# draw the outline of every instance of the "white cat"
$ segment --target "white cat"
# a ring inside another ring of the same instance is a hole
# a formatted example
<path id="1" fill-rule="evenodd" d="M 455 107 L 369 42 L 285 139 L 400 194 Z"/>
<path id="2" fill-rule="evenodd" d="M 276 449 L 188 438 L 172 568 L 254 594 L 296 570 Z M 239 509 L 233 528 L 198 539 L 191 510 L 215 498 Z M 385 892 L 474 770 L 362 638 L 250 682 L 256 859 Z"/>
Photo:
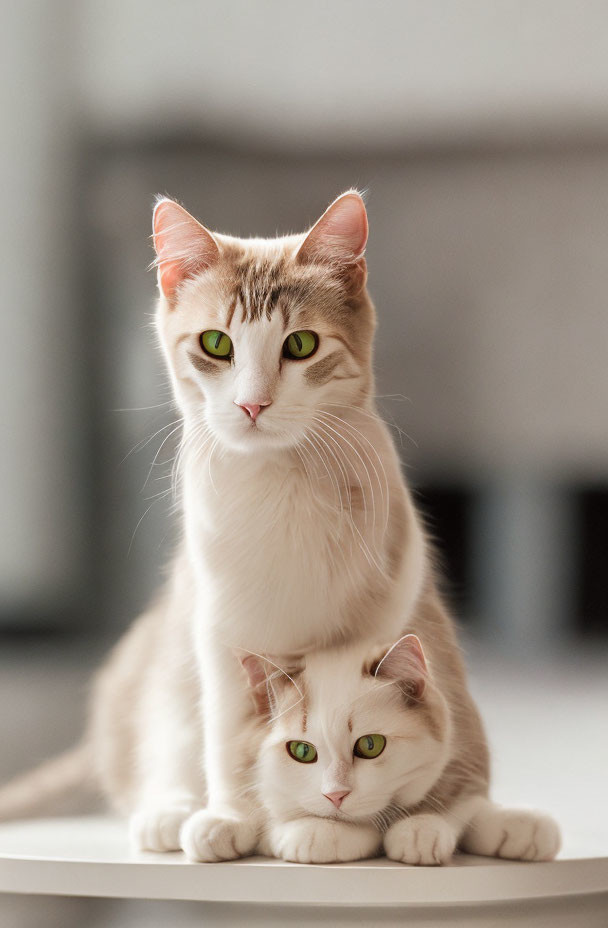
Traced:
<path id="1" fill-rule="evenodd" d="M 449 704 L 434 680 L 432 659 L 427 662 L 418 637 L 409 633 L 388 649 L 364 642 L 315 652 L 284 673 L 259 658 L 248 657 L 244 660 L 261 718 L 269 721 L 255 740 L 258 757 L 252 783 L 268 814 L 260 844 L 262 853 L 304 863 L 322 863 L 372 857 L 384 850 L 390 858 L 409 864 L 437 865 L 448 862 L 457 846 L 475 853 L 528 860 L 552 860 L 561 842 L 558 827 L 548 816 L 531 811 L 502 809 L 490 801 L 475 781 L 461 782 L 459 793 L 450 799 L 444 794 L 451 760 L 457 749 L 454 721 L 459 707 Z"/>
<path id="2" fill-rule="evenodd" d="M 488 776 L 487 751 L 482 727 L 468 691 L 452 625 L 437 593 L 431 556 L 388 430 L 375 411 L 372 360 L 375 313 L 366 288 L 365 246 L 369 227 L 361 196 L 351 190 L 337 199 L 308 233 L 269 240 L 245 240 L 209 232 L 173 200 L 160 200 L 153 215 L 159 289 L 157 328 L 184 427 L 179 460 L 183 538 L 162 596 L 126 635 L 99 676 L 92 703 L 91 724 L 81 748 L 0 793 L 0 815 L 19 814 L 88 774 L 117 808 L 130 816 L 134 846 L 160 851 L 182 848 L 192 860 L 211 861 L 249 853 L 256 848 L 262 820 L 247 788 L 247 773 L 257 756 L 248 732 L 254 717 L 250 693 L 236 653 L 273 654 L 280 663 L 344 642 L 396 640 L 404 631 L 417 631 L 432 650 L 433 675 L 451 708 L 451 752 L 437 788 L 442 810 L 455 810 L 463 795 L 486 795 Z"/>

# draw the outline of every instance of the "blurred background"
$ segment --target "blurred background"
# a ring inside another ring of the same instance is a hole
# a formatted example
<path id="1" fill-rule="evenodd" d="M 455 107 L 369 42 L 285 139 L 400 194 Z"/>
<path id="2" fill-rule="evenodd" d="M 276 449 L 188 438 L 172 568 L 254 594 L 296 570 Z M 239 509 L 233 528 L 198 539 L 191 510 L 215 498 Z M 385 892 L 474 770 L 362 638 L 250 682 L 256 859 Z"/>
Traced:
<path id="1" fill-rule="evenodd" d="M 538 712 L 559 705 L 583 751 L 606 705 L 605 660 L 608 630 L 608 5 L 592 0 L 309 0 L 305 5 L 288 0 L 172 0 L 4 0 L 2 11 L 4 41 L 1 256 L 3 285 L 0 383 L 3 411 L 3 509 L 0 545 L 0 778 L 74 739 L 82 720 L 90 669 L 156 589 L 173 544 L 171 500 L 165 493 L 177 436 L 170 433 L 176 418 L 151 326 L 155 289 L 149 234 L 154 194 L 173 195 L 210 228 L 246 236 L 303 230 L 348 186 L 366 190 L 370 218 L 369 283 L 380 316 L 376 358 L 378 405 L 394 431 L 406 471 L 446 565 L 448 593 L 460 619 L 479 699 L 489 720 L 514 712 L 523 726 L 494 736 L 499 757 L 546 725 L 529 707 L 532 691 Z"/>

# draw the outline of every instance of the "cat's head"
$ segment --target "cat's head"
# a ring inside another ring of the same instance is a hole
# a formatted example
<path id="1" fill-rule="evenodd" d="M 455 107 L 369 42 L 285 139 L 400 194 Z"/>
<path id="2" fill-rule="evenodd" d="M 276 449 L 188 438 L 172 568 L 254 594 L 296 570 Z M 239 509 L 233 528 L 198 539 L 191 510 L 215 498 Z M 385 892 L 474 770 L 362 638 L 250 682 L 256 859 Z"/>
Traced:
<path id="1" fill-rule="evenodd" d="M 273 239 L 241 239 L 210 232 L 173 200 L 161 199 L 154 210 L 153 230 L 160 296 L 157 317 L 158 330 L 178 402 L 188 425 L 198 427 L 230 448 L 251 451 L 296 445 L 305 430 L 313 424 L 315 412 L 326 403 L 359 405 L 372 389 L 371 356 L 375 314 L 366 290 L 366 268 L 364 254 L 368 231 L 366 211 L 359 193 L 350 190 L 335 201 L 308 233 Z"/>
<path id="2" fill-rule="evenodd" d="M 285 674 L 252 655 L 243 660 L 258 710 L 268 718 L 268 734 L 259 746 L 257 769 L 259 795 L 270 812 L 280 817 L 295 817 L 304 814 L 348 820 L 371 819 L 393 806 L 410 807 L 422 799 L 440 776 L 448 757 L 451 728 L 447 703 L 433 681 L 418 638 L 408 634 L 390 647 L 379 648 L 358 644 L 316 652 Z"/>

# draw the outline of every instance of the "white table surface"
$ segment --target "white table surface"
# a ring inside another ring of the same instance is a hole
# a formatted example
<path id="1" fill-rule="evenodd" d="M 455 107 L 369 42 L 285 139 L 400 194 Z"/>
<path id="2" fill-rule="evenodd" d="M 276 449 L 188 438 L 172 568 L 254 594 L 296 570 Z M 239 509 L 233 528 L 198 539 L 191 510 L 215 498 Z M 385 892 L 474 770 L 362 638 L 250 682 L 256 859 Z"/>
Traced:
<path id="1" fill-rule="evenodd" d="M 367 905 L 370 899 L 381 899 L 384 906 L 415 906 L 425 904 L 458 904 L 590 894 L 608 890 L 608 858 L 568 858 L 549 863 L 519 863 L 457 854 L 452 865 L 441 867 L 409 867 L 383 859 L 335 865 L 299 865 L 259 857 L 221 864 L 191 864 L 180 854 L 133 853 L 128 846 L 125 822 L 109 817 L 89 816 L 8 823 L 0 826 L 0 892 L 146 899 L 220 901 L 304 905 L 313 900 L 322 905 Z"/>

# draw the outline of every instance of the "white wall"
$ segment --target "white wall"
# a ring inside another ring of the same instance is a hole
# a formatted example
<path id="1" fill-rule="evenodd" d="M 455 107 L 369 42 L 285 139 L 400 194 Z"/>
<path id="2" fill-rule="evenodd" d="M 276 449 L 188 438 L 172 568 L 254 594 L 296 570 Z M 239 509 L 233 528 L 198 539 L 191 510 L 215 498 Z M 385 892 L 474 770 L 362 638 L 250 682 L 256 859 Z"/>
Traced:
<path id="1" fill-rule="evenodd" d="M 70 254 L 71 170 L 73 164 L 69 18 L 65 3 L 22 0 L 17 4 L 5 4 L 2 11 L 4 76 L 0 82 L 4 136 L 0 150 L 0 171 L 3 181 L 0 258 L 2 286 L 0 353 L 0 386 L 3 446 L 0 461 L 2 504 L 0 551 L 0 608 L 3 613 L 37 608 L 41 614 L 61 608 L 72 595 L 80 570 L 78 453 L 75 377 L 77 344 L 73 329 L 72 313 L 74 269 Z"/>
<path id="2" fill-rule="evenodd" d="M 85 0 L 79 6 L 81 18 L 79 52 L 82 101 L 92 122 L 104 128 L 185 126 L 228 131 L 234 135 L 302 147 L 390 144 L 500 137 L 515 141 L 521 136 L 606 131 L 608 120 L 608 5 L 600 0 L 308 0 L 247 0 L 151 2 L 147 0 Z"/>

